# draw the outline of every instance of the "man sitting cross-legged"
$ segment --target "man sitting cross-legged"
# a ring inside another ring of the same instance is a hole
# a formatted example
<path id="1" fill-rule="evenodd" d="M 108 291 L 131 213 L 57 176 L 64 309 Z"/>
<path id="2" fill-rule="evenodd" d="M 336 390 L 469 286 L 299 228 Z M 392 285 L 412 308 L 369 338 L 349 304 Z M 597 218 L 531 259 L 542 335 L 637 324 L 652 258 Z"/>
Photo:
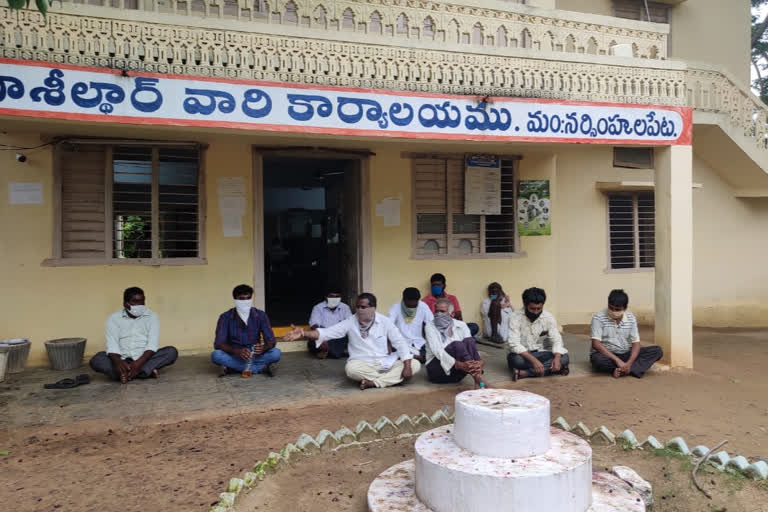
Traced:
<path id="1" fill-rule="evenodd" d="M 386 387 L 395 385 L 408 380 L 420 370 L 420 363 L 413 358 L 407 341 L 389 318 L 376 312 L 377 298 L 371 293 L 364 293 L 358 296 L 356 304 L 356 314 L 348 319 L 328 328 L 305 331 L 297 327 L 283 338 L 289 341 L 305 338 L 315 341 L 318 345 L 327 340 L 347 336 L 349 356 L 345 369 L 347 377 L 360 383 L 360 389 L 364 390 L 373 387 Z M 395 349 L 395 353 L 389 353 L 389 343 Z"/>
<path id="2" fill-rule="evenodd" d="M 593 317 L 591 324 L 592 349 L 590 358 L 593 369 L 599 372 L 611 373 L 616 378 L 628 375 L 638 378 L 642 378 L 655 362 L 662 358 L 663 352 L 661 348 L 657 346 L 641 347 L 636 318 L 633 314 L 627 311 L 629 297 L 623 290 L 617 289 L 611 291 L 608 297 L 608 306 L 606 310 L 596 313 Z"/>
<path id="3" fill-rule="evenodd" d="M 333 286 L 329 286 L 327 295 L 325 300 L 315 305 L 312 310 L 309 323 L 311 329 L 316 329 L 319 327 L 326 328 L 347 319 L 352 316 L 349 306 L 341 301 L 341 293 L 340 288 Z M 313 341 L 308 341 L 307 344 L 308 351 L 320 359 L 330 358 L 337 359 L 348 357 L 347 345 L 349 340 L 345 337 L 337 340 L 328 340 L 317 347 Z"/>
<path id="4" fill-rule="evenodd" d="M 466 323 L 452 318 L 449 314 L 451 303 L 448 299 L 441 298 L 436 301 L 435 307 L 436 313 L 433 321 L 427 323 L 425 328 L 427 344 L 426 356 L 427 362 L 426 368 L 428 379 L 435 383 L 459 383 L 467 374 L 471 375 L 475 382 L 475 387 L 486 386 L 482 376 L 484 364 L 477 351 L 475 338 L 471 335 Z"/>
<path id="5" fill-rule="evenodd" d="M 401 301 L 392 305 L 389 311 L 388 317 L 398 328 L 407 341 L 415 359 L 419 360 L 420 363 L 425 363 L 426 351 L 425 346 L 424 329 L 426 324 L 432 321 L 434 317 L 427 304 L 420 300 L 421 296 L 417 288 L 410 287 L 404 289 Z"/>
<path id="6" fill-rule="evenodd" d="M 158 348 L 159 336 L 159 317 L 145 306 L 145 296 L 142 288 L 132 287 L 124 290 L 122 310 L 111 315 L 106 322 L 106 351 L 99 352 L 90 361 L 90 365 L 93 370 L 105 374 L 113 380 L 119 380 L 124 384 L 136 378 L 157 377 L 159 369 L 174 363 L 178 356 L 177 350 L 171 346 Z"/>
<path id="7" fill-rule="evenodd" d="M 508 339 L 509 353 L 507 359 L 509 367 L 513 374 L 513 380 L 529 377 L 538 377 L 553 374 L 569 375 L 569 358 L 557 325 L 554 316 L 543 308 L 547 296 L 543 289 L 532 287 L 522 293 L 523 309 L 515 312 L 511 315 Z M 545 349 L 545 342 L 551 342 L 551 351 Z"/>
<path id="8" fill-rule="evenodd" d="M 212 362 L 222 367 L 222 375 L 231 372 L 241 373 L 242 378 L 248 378 L 254 373 L 262 373 L 271 377 L 275 376 L 281 352 L 276 346 L 276 341 L 266 313 L 252 306 L 253 289 L 246 284 L 235 286 L 233 293 L 235 307 L 221 314 L 218 320 L 215 335 L 214 350 L 211 356 Z"/>

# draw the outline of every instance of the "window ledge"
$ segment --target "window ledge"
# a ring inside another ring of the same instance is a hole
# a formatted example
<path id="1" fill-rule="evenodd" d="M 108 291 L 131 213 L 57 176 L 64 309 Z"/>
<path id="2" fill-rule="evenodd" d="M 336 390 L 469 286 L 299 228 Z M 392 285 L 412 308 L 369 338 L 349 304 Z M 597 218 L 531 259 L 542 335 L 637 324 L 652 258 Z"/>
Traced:
<path id="1" fill-rule="evenodd" d="M 636 268 L 617 269 L 607 268 L 602 271 L 606 274 L 618 274 L 641 273 L 655 273 L 655 267 L 644 267 L 640 268 L 634 267 Z"/>
<path id="2" fill-rule="evenodd" d="M 527 257 L 527 252 L 516 252 L 514 253 L 497 253 L 468 255 L 461 255 L 457 254 L 453 255 L 412 255 L 410 259 L 417 260 L 471 260 L 494 259 L 514 259 Z"/>
<path id="3" fill-rule="evenodd" d="M 89 266 L 116 266 L 120 265 L 135 266 L 172 266 L 195 265 L 207 265 L 207 258 L 178 258 L 156 259 L 114 259 L 92 258 L 50 258 L 42 261 L 41 266 L 48 267 Z"/>
<path id="4" fill-rule="evenodd" d="M 604 193 L 613 192 L 626 192 L 649 191 L 653 191 L 655 187 L 654 182 L 632 181 L 616 181 L 614 182 L 595 182 L 596 189 Z M 700 183 L 692 183 L 692 188 L 698 189 L 704 186 Z"/>

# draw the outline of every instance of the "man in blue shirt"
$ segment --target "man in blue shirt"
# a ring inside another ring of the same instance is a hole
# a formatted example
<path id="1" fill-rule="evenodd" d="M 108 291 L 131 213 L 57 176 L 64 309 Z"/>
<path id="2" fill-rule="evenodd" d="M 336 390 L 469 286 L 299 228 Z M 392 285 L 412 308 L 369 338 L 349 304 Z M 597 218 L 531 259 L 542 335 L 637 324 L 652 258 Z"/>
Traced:
<path id="1" fill-rule="evenodd" d="M 271 377 L 275 376 L 277 365 L 281 357 L 281 352 L 276 346 L 276 341 L 266 313 L 252 306 L 253 288 L 243 284 L 235 287 L 233 291 L 234 307 L 219 316 L 215 333 L 214 350 L 211 357 L 213 363 L 222 366 L 222 375 L 231 372 L 240 372 L 243 378 L 248 378 L 253 373 L 263 373 Z"/>

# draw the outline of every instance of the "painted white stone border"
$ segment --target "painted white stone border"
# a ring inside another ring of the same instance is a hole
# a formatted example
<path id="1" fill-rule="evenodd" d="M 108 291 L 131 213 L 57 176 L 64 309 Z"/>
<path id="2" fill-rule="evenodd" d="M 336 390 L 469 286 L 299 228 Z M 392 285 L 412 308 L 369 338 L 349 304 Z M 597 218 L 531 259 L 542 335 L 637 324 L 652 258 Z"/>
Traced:
<path id="1" fill-rule="evenodd" d="M 251 470 L 239 477 L 231 478 L 225 491 L 219 494 L 219 501 L 209 512 L 234 512 L 239 498 L 257 486 L 268 476 L 307 457 L 348 447 L 377 442 L 393 438 L 408 438 L 440 426 L 450 424 L 454 418 L 453 413 L 449 416 L 441 408 L 430 415 L 424 412 L 412 417 L 404 414 L 393 421 L 383 415 L 372 425 L 366 421 L 360 421 L 353 431 L 344 425 L 335 432 L 323 429 L 314 437 L 302 432 L 295 443 L 288 443 L 277 453 L 271 452 L 264 461 L 258 461 Z M 646 450 L 652 452 L 672 453 L 698 460 L 710 450 L 705 446 L 696 446 L 690 451 L 683 437 L 676 437 L 662 444 L 652 435 L 640 444 L 632 431 L 628 429 L 616 435 L 603 425 L 592 431 L 581 421 L 572 426 L 561 416 L 552 421 L 551 425 L 578 435 L 592 444 L 602 446 L 617 445 L 626 450 Z M 706 464 L 720 471 L 741 475 L 754 480 L 768 480 L 768 463 L 762 460 L 750 461 L 744 456 L 730 456 L 725 450 L 710 456 Z"/>

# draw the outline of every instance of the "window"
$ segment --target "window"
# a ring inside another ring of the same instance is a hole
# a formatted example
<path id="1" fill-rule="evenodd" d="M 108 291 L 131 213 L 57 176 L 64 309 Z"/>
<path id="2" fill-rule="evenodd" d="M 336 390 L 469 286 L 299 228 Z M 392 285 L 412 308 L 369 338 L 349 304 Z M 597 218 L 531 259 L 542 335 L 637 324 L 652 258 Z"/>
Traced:
<path id="1" fill-rule="evenodd" d="M 56 258 L 74 263 L 122 263 L 131 262 L 155 264 L 196 262 L 201 256 L 202 211 L 200 200 L 199 148 L 195 145 L 176 146 L 71 144 L 63 143 L 57 149 L 57 174 L 60 209 L 59 243 L 55 244 Z"/>
<path id="2" fill-rule="evenodd" d="M 644 169 L 654 169 L 653 148 L 635 147 L 614 147 L 614 156 L 613 167 Z"/>
<path id="3" fill-rule="evenodd" d="M 515 239 L 516 212 L 515 205 L 515 183 L 514 174 L 518 159 L 501 159 L 501 215 L 466 215 L 464 206 L 465 188 L 464 175 L 465 165 L 463 156 L 442 158 L 413 158 L 415 230 L 414 241 L 414 256 L 420 258 L 471 257 L 512 254 L 516 250 Z"/>
<path id="4" fill-rule="evenodd" d="M 651 268 L 655 267 L 655 217 L 654 196 L 653 192 L 640 192 L 636 193 L 616 193 L 608 195 L 608 204 L 610 269 L 628 269 Z"/>
<path id="5" fill-rule="evenodd" d="M 669 23 L 669 6 L 663 3 L 648 1 L 647 4 L 648 8 L 646 12 L 646 3 L 642 0 L 613 0 L 613 12 L 615 17 L 641 21 L 649 21 L 659 23 Z M 648 16 L 650 12 L 650 21 Z"/>

